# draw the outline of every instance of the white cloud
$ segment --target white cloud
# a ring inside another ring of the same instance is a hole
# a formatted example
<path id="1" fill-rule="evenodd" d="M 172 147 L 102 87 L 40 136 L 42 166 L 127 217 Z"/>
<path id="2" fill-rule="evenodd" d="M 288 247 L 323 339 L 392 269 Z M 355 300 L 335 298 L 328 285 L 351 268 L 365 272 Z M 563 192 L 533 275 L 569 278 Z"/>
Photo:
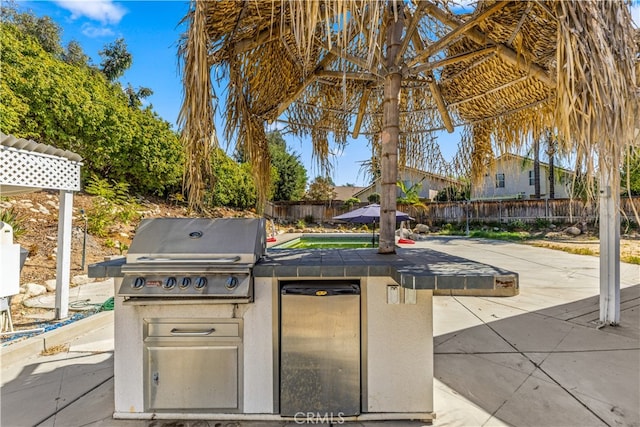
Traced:
<path id="1" fill-rule="evenodd" d="M 82 24 L 82 33 L 86 36 L 92 38 L 101 37 L 112 36 L 114 35 L 114 31 L 107 27 L 96 27 L 88 23 Z"/>
<path id="2" fill-rule="evenodd" d="M 105 24 L 118 24 L 127 11 L 126 9 L 110 0 L 56 0 L 55 2 L 58 6 L 72 12 L 71 18 L 76 19 L 83 17 Z"/>

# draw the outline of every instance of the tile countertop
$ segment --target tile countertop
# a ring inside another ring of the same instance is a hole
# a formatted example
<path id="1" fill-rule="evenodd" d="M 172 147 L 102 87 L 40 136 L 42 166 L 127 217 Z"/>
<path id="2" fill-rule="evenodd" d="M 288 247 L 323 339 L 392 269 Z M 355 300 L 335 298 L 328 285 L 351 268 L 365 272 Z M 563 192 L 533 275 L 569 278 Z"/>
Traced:
<path id="1" fill-rule="evenodd" d="M 390 277 L 405 288 L 441 290 L 480 290 L 511 289 L 510 295 L 518 292 L 518 273 L 425 248 L 397 248 L 397 254 L 378 254 L 376 249 L 335 249 L 289 250 L 269 249 L 266 254 L 253 268 L 254 277 L 320 278 L 333 279 L 345 277 L 362 277 L 377 276 Z M 89 265 L 88 270 L 89 277 L 122 277 L 121 267 L 125 262 L 124 257 Z"/>

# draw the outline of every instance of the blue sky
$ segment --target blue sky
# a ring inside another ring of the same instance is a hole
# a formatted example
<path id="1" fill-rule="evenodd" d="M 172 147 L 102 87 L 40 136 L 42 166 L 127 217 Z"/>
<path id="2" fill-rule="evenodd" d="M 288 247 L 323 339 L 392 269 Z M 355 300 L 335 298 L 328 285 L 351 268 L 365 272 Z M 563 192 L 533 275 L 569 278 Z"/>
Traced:
<path id="1" fill-rule="evenodd" d="M 17 4 L 22 10 L 30 10 L 39 16 L 48 15 L 61 26 L 63 46 L 71 40 L 78 41 L 95 65 L 102 61 L 98 53 L 106 45 L 121 37 L 125 39 L 129 51 L 133 57 L 133 65 L 120 80 L 125 85 L 129 83 L 135 88 L 143 86 L 153 89 L 154 93 L 148 100 L 158 114 L 175 127 L 183 96 L 183 91 L 177 53 L 178 40 L 185 27 L 178 25 L 188 10 L 188 2 L 171 0 L 140 1 L 83 0 L 29 1 L 21 0 Z M 350 140 L 347 147 L 333 158 L 334 172 L 332 177 L 337 185 L 349 183 L 363 186 L 368 184 L 368 178 L 359 173 L 359 162 L 370 158 L 370 149 L 365 138 Z M 310 180 L 320 173 L 312 158 L 310 140 L 287 137 L 288 146 L 298 154 L 307 171 Z M 451 135 L 444 133 L 439 139 L 443 155 L 449 159 L 455 152 L 459 136 L 455 133 Z M 632 11 L 635 23 L 640 24 L 640 0 L 634 0 Z M 222 122 L 217 120 L 218 135 L 222 146 L 227 144 L 222 139 Z M 223 101 L 225 96 L 221 91 L 217 91 L 219 98 Z M 218 111 L 224 111 L 224 105 L 218 105 Z"/>

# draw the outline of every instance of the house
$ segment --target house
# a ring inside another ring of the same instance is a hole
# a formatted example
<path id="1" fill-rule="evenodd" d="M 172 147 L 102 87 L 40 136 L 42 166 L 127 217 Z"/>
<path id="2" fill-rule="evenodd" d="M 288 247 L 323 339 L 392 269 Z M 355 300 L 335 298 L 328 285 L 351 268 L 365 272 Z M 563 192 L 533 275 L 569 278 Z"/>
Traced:
<path id="1" fill-rule="evenodd" d="M 461 185 L 461 181 L 451 178 L 409 167 L 398 170 L 398 181 L 403 182 L 406 188 L 410 188 L 414 185 L 418 185 L 418 194 L 421 199 L 434 199 L 439 191 L 448 187 Z M 381 194 L 381 179 L 377 178 L 372 184 L 355 193 L 354 196 L 362 201 L 367 201 L 369 196 L 374 193 Z M 403 197 L 402 191 L 399 186 L 397 189 L 397 197 Z"/>
<path id="2" fill-rule="evenodd" d="M 471 186 L 471 199 L 527 199 L 535 197 L 535 185 L 534 160 L 529 158 L 514 154 L 506 153 L 497 158 L 491 172 L 487 172 L 481 182 Z M 566 198 L 570 197 L 574 173 L 566 169 L 554 166 L 554 191 L 553 198 Z M 540 168 L 540 199 L 550 198 L 549 163 L 539 162 Z"/>

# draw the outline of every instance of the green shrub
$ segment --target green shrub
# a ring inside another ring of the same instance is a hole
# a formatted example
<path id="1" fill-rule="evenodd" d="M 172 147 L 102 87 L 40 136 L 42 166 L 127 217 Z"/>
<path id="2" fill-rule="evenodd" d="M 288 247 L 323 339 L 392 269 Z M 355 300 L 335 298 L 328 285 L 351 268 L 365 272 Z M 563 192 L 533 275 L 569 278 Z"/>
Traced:
<path id="1" fill-rule="evenodd" d="M 367 198 L 368 202 L 370 203 L 374 203 L 379 204 L 380 202 L 380 197 L 381 197 L 379 193 L 371 193 Z"/>
<path id="2" fill-rule="evenodd" d="M 13 233 L 14 239 L 24 234 L 26 230 L 23 225 L 25 221 L 23 217 L 20 217 L 13 207 L 12 208 L 0 210 L 0 221 L 9 224 L 13 229 Z"/>
<path id="3" fill-rule="evenodd" d="M 507 230 L 510 231 L 525 231 L 530 229 L 530 225 L 519 219 L 509 222 L 506 226 Z"/>
<path id="4" fill-rule="evenodd" d="M 344 201 L 344 207 L 349 210 L 353 208 L 354 205 L 359 203 L 361 202 L 360 199 L 353 197 L 350 198 Z"/>
<path id="5" fill-rule="evenodd" d="M 536 229 L 542 229 L 547 228 L 551 225 L 551 221 L 548 220 L 544 218 L 537 218 L 535 219 L 535 223 L 534 225 Z"/>
<path id="6" fill-rule="evenodd" d="M 97 197 L 94 201 L 93 206 L 87 210 L 87 230 L 89 234 L 100 237 L 105 237 L 108 233 L 108 227 L 114 223 L 114 218 L 113 205 L 105 199 Z"/>
<path id="7" fill-rule="evenodd" d="M 525 240 L 530 237 L 529 233 L 522 231 L 518 232 L 510 231 L 495 231 L 475 230 L 470 232 L 469 237 L 474 238 L 482 238 L 499 240 L 516 241 L 520 241 Z"/>
<path id="8" fill-rule="evenodd" d="M 89 180 L 85 190 L 88 194 L 95 195 L 94 204 L 87 212 L 87 218 L 88 232 L 93 235 L 100 237 L 105 237 L 108 233 L 109 226 L 117 221 L 127 224 L 138 219 L 139 219 L 138 206 L 133 200 L 128 191 L 129 185 L 123 182 L 115 182 L 109 183 L 109 181 L 98 177 L 94 175 Z"/>
<path id="9" fill-rule="evenodd" d="M 110 182 L 106 179 L 101 178 L 93 174 L 88 180 L 87 184 L 85 187 L 85 192 L 92 195 L 98 196 L 114 204 L 124 204 L 130 202 L 131 198 L 129 194 L 129 183 L 112 181 Z"/>
<path id="10" fill-rule="evenodd" d="M 314 219 L 313 215 L 306 215 L 304 218 L 304 222 L 307 224 L 311 224 L 314 223 Z"/>

